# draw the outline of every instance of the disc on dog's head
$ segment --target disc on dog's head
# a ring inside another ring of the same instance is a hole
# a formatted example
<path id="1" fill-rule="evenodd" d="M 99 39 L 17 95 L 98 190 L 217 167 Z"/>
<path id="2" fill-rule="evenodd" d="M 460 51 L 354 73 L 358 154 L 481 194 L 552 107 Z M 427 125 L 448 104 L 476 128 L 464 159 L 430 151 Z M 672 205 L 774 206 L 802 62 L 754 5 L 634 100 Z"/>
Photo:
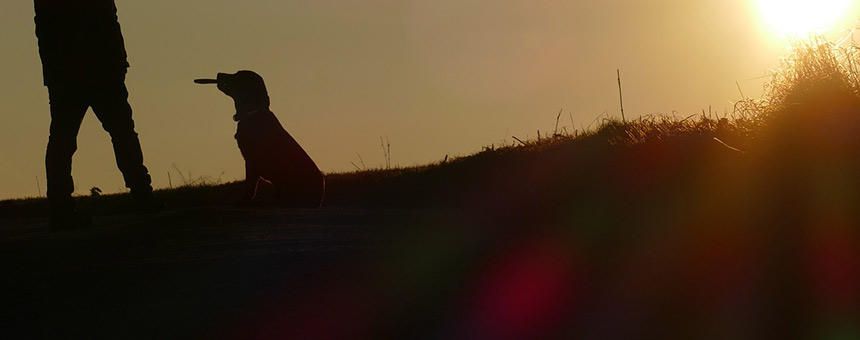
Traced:
<path id="1" fill-rule="evenodd" d="M 197 84 L 216 84 L 219 82 L 215 79 L 196 79 L 193 81 Z"/>

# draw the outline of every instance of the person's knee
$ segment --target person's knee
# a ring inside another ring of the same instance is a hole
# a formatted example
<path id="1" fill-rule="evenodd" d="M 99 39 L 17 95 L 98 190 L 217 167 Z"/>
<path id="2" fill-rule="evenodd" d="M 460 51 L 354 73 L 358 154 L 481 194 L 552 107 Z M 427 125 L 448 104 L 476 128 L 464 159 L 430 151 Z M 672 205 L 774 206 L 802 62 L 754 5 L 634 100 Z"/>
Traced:
<path id="1" fill-rule="evenodd" d="M 134 124 L 133 120 L 129 119 L 118 119 L 116 120 L 107 120 L 102 123 L 103 127 L 110 135 L 113 140 L 125 140 L 137 138 L 137 134 L 134 128 Z"/>
<path id="2" fill-rule="evenodd" d="M 134 135 L 134 129 L 135 125 L 132 116 L 132 108 L 124 97 L 116 95 L 111 95 L 104 98 L 99 98 L 93 108 L 104 129 L 114 138 Z"/>
<path id="3" fill-rule="evenodd" d="M 49 138 L 47 150 L 49 154 L 59 153 L 60 154 L 73 154 L 77 150 L 77 146 L 76 142 L 77 136 L 73 134 L 66 132 L 58 132 L 52 131 L 49 136 Z"/>

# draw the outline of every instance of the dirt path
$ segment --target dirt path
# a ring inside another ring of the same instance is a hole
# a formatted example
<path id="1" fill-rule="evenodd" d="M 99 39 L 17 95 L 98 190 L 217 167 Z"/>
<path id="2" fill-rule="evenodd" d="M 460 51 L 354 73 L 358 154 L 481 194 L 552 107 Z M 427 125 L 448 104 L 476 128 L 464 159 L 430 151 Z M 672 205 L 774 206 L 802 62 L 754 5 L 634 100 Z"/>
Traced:
<path id="1" fill-rule="evenodd" d="M 231 326 L 251 318 L 267 300 L 310 290 L 333 275 L 362 265 L 395 226 L 411 219 L 406 213 L 354 210 L 291 210 L 207 208 L 170 212 L 142 217 L 131 215 L 100 217 L 90 229 L 61 233 L 48 233 L 45 220 L 36 219 L 0 220 L 0 262 L 3 274 L 0 280 L 5 308 L 3 320 L 28 337 L 65 338 L 204 338 L 232 337 L 221 332 L 238 332 Z"/>

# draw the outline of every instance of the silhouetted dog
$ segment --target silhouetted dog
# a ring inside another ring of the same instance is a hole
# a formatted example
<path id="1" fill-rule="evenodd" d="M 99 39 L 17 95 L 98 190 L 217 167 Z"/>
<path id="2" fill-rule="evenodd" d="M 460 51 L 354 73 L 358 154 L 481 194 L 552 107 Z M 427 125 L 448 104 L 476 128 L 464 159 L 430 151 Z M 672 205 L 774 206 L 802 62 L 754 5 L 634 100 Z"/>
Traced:
<path id="1" fill-rule="evenodd" d="M 322 203 L 325 190 L 325 178 L 313 161 L 297 142 L 282 126 L 279 121 L 269 108 L 270 100 L 262 77 L 251 71 L 240 71 L 234 74 L 218 73 L 217 79 L 199 79 L 194 82 L 201 84 L 217 84 L 217 88 L 235 101 L 236 113 L 233 118 L 239 124 L 235 136 L 240 150 L 245 160 L 246 173 L 245 186 L 245 198 L 250 200 L 256 196 L 260 181 L 265 180 L 273 184 L 277 198 L 285 204 L 295 207 L 319 207 Z"/>

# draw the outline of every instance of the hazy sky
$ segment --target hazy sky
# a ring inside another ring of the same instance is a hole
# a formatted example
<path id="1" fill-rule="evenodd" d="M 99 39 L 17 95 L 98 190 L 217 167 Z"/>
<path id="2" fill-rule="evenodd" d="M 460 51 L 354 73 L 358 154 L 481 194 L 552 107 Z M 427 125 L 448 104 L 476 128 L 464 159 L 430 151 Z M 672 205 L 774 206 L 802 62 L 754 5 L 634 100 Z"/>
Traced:
<path id="1" fill-rule="evenodd" d="M 208 176 L 226 181 L 243 178 L 243 163 L 234 139 L 233 103 L 213 87 L 196 87 L 191 80 L 221 71 L 256 70 L 266 79 L 272 100 L 272 109 L 324 172 L 350 170 L 360 154 L 370 168 L 383 164 L 379 136 L 389 137 L 393 164 L 414 165 L 475 152 L 485 145 L 510 142 L 510 136 L 534 137 L 537 130 L 552 130 L 558 109 L 572 113 L 576 127 L 587 126 L 601 114 L 619 115 L 615 68 L 622 68 L 627 115 L 679 112 L 679 117 L 712 106 L 718 110 L 728 109 L 739 96 L 735 81 L 739 81 L 747 95 L 759 94 L 762 80 L 753 80 L 777 65 L 786 45 L 762 20 L 755 0 L 590 0 L 306 0 L 152 0 L 142 1 L 116 0 L 131 62 L 127 81 L 146 160 L 156 187 L 167 187 L 169 170 L 175 185 L 182 183 L 172 164 L 193 177 Z M 0 76 L 0 102 L 0 198 L 37 195 L 37 175 L 44 195 L 44 155 L 49 123 L 47 92 L 42 85 L 31 0 L 13 0 L 0 3 Z M 81 131 L 73 170 L 79 195 L 96 185 L 109 193 L 124 190 L 108 138 L 92 114 L 88 114 Z M 567 113 L 560 123 L 571 128 Z"/>

